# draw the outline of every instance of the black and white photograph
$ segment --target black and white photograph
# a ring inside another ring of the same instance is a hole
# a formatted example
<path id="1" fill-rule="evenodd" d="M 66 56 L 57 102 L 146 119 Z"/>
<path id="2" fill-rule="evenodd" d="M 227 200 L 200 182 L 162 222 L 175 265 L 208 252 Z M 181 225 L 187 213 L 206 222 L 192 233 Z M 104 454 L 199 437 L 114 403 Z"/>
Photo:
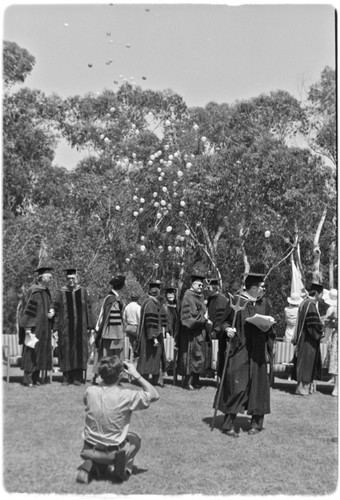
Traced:
<path id="1" fill-rule="evenodd" d="M 2 496 L 12 499 L 28 496 L 129 498 L 308 497 L 336 498 L 338 490 L 338 237 L 337 6 L 320 2 L 213 2 L 23 2 L 2 3 L 2 311 Z"/>

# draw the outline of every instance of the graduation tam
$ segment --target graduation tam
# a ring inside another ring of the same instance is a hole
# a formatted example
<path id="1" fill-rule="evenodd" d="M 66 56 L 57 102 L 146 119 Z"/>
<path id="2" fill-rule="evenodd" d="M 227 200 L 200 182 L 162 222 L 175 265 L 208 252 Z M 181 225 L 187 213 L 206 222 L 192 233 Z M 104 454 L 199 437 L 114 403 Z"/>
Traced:
<path id="1" fill-rule="evenodd" d="M 149 288 L 161 288 L 162 284 L 160 280 L 156 280 L 154 281 L 150 281 L 148 284 Z"/>
<path id="2" fill-rule="evenodd" d="M 315 282 L 313 282 L 310 287 L 310 291 L 315 291 L 318 293 L 324 292 L 323 291 L 324 288 L 322 284 Z"/>
<path id="3" fill-rule="evenodd" d="M 263 282 L 265 275 L 264 273 L 249 273 L 245 275 L 245 286 L 247 287 L 252 286 L 256 286 L 260 283 Z"/>
<path id="4" fill-rule="evenodd" d="M 195 282 L 196 281 L 201 281 L 203 284 L 205 277 L 205 276 L 200 275 L 202 274 L 192 274 L 190 278 L 191 279 L 191 283 Z"/>
<path id="5" fill-rule="evenodd" d="M 125 285 L 125 281 L 126 277 L 122 275 L 115 275 L 109 282 L 109 284 L 115 289 L 120 289 Z"/>
<path id="6" fill-rule="evenodd" d="M 50 272 L 54 269 L 51 267 L 39 267 L 34 271 L 38 273 L 38 276 L 40 276 L 47 272 Z"/>
<path id="7" fill-rule="evenodd" d="M 66 270 L 65 268 L 66 275 L 67 277 L 76 276 L 77 272 L 77 269 L 75 268 L 67 268 Z"/>

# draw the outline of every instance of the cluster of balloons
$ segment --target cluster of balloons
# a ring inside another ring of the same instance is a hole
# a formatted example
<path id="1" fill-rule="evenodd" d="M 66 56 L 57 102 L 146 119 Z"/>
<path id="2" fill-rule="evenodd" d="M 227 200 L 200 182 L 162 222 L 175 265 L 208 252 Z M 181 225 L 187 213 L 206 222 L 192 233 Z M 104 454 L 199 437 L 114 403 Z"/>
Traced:
<path id="1" fill-rule="evenodd" d="M 186 228 L 183 233 L 175 235 L 173 226 L 171 224 L 174 216 L 179 218 L 185 221 L 185 210 L 187 203 L 183 196 L 181 186 L 181 182 L 185 174 L 185 170 L 191 170 L 193 163 L 194 155 L 182 155 L 180 151 L 171 152 L 170 144 L 165 144 L 163 150 L 159 150 L 151 154 L 147 162 L 147 168 L 156 168 L 156 173 L 159 184 L 149 199 L 137 195 L 138 187 L 133 198 L 135 205 L 132 213 L 133 217 L 137 218 L 145 211 L 146 207 L 154 212 L 155 216 L 155 228 L 158 228 L 162 222 L 171 221 L 164 228 L 163 239 L 173 241 L 165 247 L 161 244 L 158 248 L 159 252 L 163 252 L 166 247 L 169 252 L 174 251 L 178 256 L 183 254 L 183 246 L 186 238 L 190 236 L 190 230 Z M 146 252 L 146 237 L 142 235 L 141 239 L 140 250 Z M 132 158 L 133 164 L 142 164 L 137 159 L 137 155 L 133 152 Z M 164 127 L 171 127 L 170 120 L 165 120 Z"/>

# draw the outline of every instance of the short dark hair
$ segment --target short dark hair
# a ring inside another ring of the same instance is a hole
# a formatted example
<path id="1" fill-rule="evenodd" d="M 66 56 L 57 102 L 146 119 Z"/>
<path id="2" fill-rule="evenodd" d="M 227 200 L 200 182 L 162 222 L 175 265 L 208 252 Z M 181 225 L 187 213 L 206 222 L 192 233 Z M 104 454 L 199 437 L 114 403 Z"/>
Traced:
<path id="1" fill-rule="evenodd" d="M 111 357 L 104 357 L 100 360 L 98 370 L 100 376 L 106 384 L 111 385 L 117 382 L 119 378 L 119 376 L 123 369 L 123 364 L 118 356 L 115 355 Z"/>

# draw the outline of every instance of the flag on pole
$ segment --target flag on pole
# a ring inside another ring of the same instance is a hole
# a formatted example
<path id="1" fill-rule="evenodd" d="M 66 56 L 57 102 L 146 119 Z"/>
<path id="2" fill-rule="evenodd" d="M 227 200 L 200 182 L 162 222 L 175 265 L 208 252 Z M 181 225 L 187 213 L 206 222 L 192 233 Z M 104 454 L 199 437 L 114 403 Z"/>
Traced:
<path id="1" fill-rule="evenodd" d="M 293 256 L 291 256 L 292 270 L 291 292 L 291 296 L 293 293 L 297 293 L 302 297 L 306 295 L 306 290 L 304 284 L 303 285 L 301 274 L 299 270 L 295 264 Z"/>

